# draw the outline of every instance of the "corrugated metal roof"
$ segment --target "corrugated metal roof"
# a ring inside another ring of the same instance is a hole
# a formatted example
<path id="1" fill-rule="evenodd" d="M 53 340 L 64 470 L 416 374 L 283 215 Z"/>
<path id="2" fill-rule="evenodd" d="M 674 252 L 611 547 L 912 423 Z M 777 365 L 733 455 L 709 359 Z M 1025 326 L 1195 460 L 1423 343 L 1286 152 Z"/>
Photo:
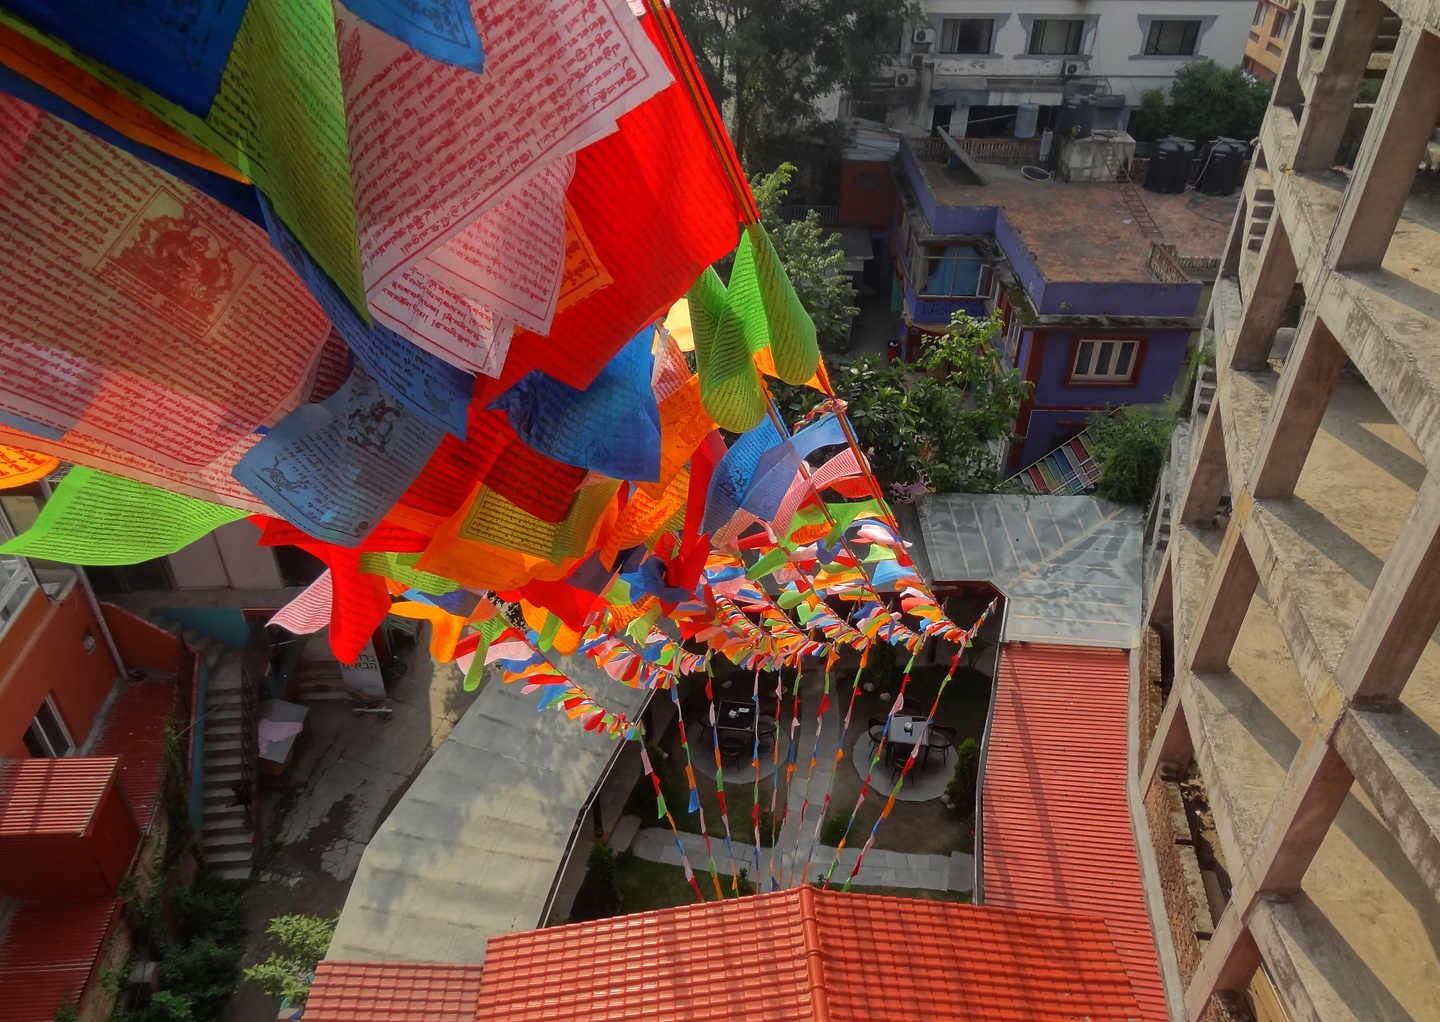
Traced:
<path id="1" fill-rule="evenodd" d="M 0 940 L 0 1022 L 51 1022 L 62 1003 L 79 1001 L 122 904 L 119 899 L 107 898 L 74 902 L 23 902 L 16 910 Z"/>
<path id="2" fill-rule="evenodd" d="M 159 799 L 166 773 L 165 746 L 165 727 L 176 705 L 176 685 L 174 678 L 126 683 L 113 705 L 94 748 L 95 756 L 119 756 L 121 781 L 142 834 L 147 830 Z"/>
<path id="3" fill-rule="evenodd" d="M 55 759 L 43 758 L 10 761 L 0 773 L 0 835 L 84 834 L 105 792 L 117 773 L 118 760 L 113 757 L 76 757 Z"/>
<path id="4" fill-rule="evenodd" d="M 336 960 L 482 962 L 490 937 L 538 926 L 581 809 L 621 746 L 606 736 L 585 731 L 556 710 L 537 712 L 536 697 L 495 679 L 483 689 L 367 845 L 345 903 L 329 953 Z M 615 682 L 582 656 L 563 659 L 560 665 L 567 678 L 590 693 L 602 707 L 634 716 L 648 692 Z"/>
<path id="5" fill-rule="evenodd" d="M 916 562 L 930 567 L 932 583 L 987 581 L 1008 597 L 1003 640 L 1076 643 L 1083 645 L 1130 648 L 1138 644 L 1141 620 L 1143 538 L 1140 511 L 1090 497 L 945 493 L 920 496 L 916 501 L 925 555 Z"/>
<path id="6" fill-rule="evenodd" d="M 305 1006 L 305 1022 L 472 1022 L 479 993 L 482 965 L 386 963 L 324 961 L 319 964 Z"/>
<path id="7" fill-rule="evenodd" d="M 1115 949 L 1101 920 L 801 888 L 756 897 L 677 908 L 496 938 L 488 952 L 475 1019 L 479 1022 L 559 1022 L 684 1019 L 701 1022 L 741 1019 L 787 1020 L 921 1018 L 935 1022 L 1079 1022 L 1132 1022 L 1140 1013 Z"/>
<path id="8" fill-rule="evenodd" d="M 982 859 L 984 903 L 990 906 L 1099 915 L 1106 921 L 1146 1019 L 1164 1022 L 1168 1016 L 1134 842 L 1127 792 L 1129 663 L 1127 653 L 1111 649 L 1005 643 L 1001 650 L 993 716 L 982 784 Z"/>

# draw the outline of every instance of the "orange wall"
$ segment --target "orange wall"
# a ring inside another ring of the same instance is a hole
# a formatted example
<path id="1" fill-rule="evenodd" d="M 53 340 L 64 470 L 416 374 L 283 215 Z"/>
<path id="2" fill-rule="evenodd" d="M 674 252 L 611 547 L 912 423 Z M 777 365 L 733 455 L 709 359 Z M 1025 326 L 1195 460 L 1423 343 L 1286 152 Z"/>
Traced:
<path id="1" fill-rule="evenodd" d="M 181 642 L 176 636 L 155 624 L 140 618 L 113 604 L 101 603 L 101 610 L 122 659 L 128 667 L 166 671 L 175 671 L 180 658 Z"/>
<path id="2" fill-rule="evenodd" d="M 896 187 L 889 164 L 882 161 L 852 161 L 842 163 L 839 210 L 840 223 L 844 225 L 865 226 L 883 229 L 892 227 L 896 198 Z"/>
<path id="3" fill-rule="evenodd" d="M 97 714 L 119 675 L 105 645 L 103 635 L 82 593 L 76 585 L 60 603 L 53 603 L 37 588 L 0 638 L 0 758 L 29 758 L 22 739 L 45 695 L 52 694 L 61 716 L 77 748 L 86 741 Z M 88 627 L 96 640 L 87 654 L 82 639 Z"/>

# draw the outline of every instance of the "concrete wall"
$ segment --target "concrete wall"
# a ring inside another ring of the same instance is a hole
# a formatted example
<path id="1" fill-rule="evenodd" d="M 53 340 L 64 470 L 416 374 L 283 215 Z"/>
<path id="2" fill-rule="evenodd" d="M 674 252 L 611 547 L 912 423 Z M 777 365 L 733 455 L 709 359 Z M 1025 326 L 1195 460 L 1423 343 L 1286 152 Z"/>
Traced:
<path id="1" fill-rule="evenodd" d="M 78 585 L 72 587 L 61 600 L 53 602 L 38 588 L 0 638 L 0 758 L 29 758 L 23 736 L 47 694 L 51 695 L 76 748 L 83 746 L 119 672 L 106 647 L 101 627 Z M 93 639 L 87 652 L 86 633 Z"/>
<path id="2" fill-rule="evenodd" d="M 247 520 L 240 520 L 223 526 L 168 557 L 176 588 L 183 589 L 225 588 L 246 589 L 265 589 L 282 587 L 283 581 L 272 548 L 256 546 L 261 531 Z"/>

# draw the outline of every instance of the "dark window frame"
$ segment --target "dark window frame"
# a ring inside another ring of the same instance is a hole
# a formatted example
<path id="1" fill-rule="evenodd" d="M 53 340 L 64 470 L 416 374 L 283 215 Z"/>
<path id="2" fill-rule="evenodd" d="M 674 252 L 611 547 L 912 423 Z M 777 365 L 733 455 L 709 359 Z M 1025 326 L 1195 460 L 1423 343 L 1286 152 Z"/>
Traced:
<path id="1" fill-rule="evenodd" d="M 1197 19 L 1156 19 L 1150 23 L 1146 38 L 1144 56 L 1194 56 L 1198 45 L 1198 39 L 1201 27 L 1201 21 Z M 1166 38 L 1174 35 L 1178 29 L 1178 38 Z M 1161 47 L 1174 47 L 1174 49 L 1166 49 Z"/>
<path id="2" fill-rule="evenodd" d="M 1085 23 L 1084 19 L 1050 18 L 1035 19 L 1031 26 L 1028 54 L 1034 56 L 1072 56 L 1080 54 L 1084 39 Z M 1067 25 L 1063 49 L 1055 50 L 1045 49 L 1046 26 L 1051 24 Z"/>
<path id="3" fill-rule="evenodd" d="M 995 18 L 943 18 L 940 24 L 938 53 L 946 55 L 988 55 L 993 53 Z M 983 29 L 975 29 L 976 41 L 970 45 L 976 48 L 959 48 L 965 36 L 967 26 L 984 26 Z M 952 24 L 956 25 L 955 38 L 952 44 L 958 48 L 946 49 L 947 27 Z M 979 36 L 979 32 L 983 32 L 983 47 Z"/>

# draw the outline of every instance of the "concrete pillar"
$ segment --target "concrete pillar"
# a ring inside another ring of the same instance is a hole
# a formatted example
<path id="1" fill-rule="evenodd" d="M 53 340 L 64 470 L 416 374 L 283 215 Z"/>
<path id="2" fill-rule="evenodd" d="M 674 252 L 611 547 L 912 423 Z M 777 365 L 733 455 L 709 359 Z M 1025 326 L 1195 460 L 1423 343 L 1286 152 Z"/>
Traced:
<path id="1" fill-rule="evenodd" d="M 1208 526 L 1213 522 L 1228 479 L 1228 469 L 1224 444 L 1222 416 L 1220 405 L 1221 395 L 1217 392 L 1198 440 L 1198 451 L 1193 461 L 1189 481 L 1179 508 L 1179 523 Z"/>
<path id="2" fill-rule="evenodd" d="M 1302 52 L 1308 44 L 1308 12 L 1306 7 L 1298 6 L 1295 12 L 1295 19 L 1280 71 L 1273 91 L 1273 101 L 1276 106 L 1294 109 L 1302 106 L 1306 100 L 1299 78 L 1299 66 Z"/>
<path id="3" fill-rule="evenodd" d="M 1312 308 L 1306 312 L 1271 406 L 1271 410 L 1257 447 L 1250 489 L 1256 499 L 1291 497 L 1346 359 L 1345 351 Z"/>
<path id="4" fill-rule="evenodd" d="M 1434 69 L 1440 64 L 1440 38 L 1408 22 L 1402 29 L 1336 222 L 1335 233 L 1339 248 L 1331 253 L 1333 267 L 1342 270 L 1375 267 L 1382 261 L 1440 114 L 1440 77 Z"/>
<path id="5" fill-rule="evenodd" d="M 1440 482 L 1434 474 L 1427 474 L 1336 668 L 1336 682 L 1342 692 L 1358 700 L 1393 700 L 1398 698 L 1440 620 Z"/>
<path id="6" fill-rule="evenodd" d="M 1151 594 L 1150 609 L 1146 619 L 1153 625 L 1167 625 L 1173 623 L 1173 575 L 1169 550 L 1168 550 Z"/>
<path id="7" fill-rule="evenodd" d="M 1335 7 L 1324 47 L 1315 63 L 1318 71 L 1311 83 L 1297 132 L 1297 140 L 1292 165 L 1296 171 L 1328 169 L 1334 161 L 1353 108 L 1356 89 L 1367 67 L 1376 34 L 1385 10 L 1380 0 L 1339 0 Z M 1301 40 L 1300 35 L 1293 35 L 1291 40 Z"/>
<path id="8" fill-rule="evenodd" d="M 1243 538 L 1241 523 L 1235 520 L 1228 529 L 1208 584 L 1206 596 L 1190 640 L 1190 666 L 1195 672 L 1224 671 L 1228 666 L 1228 660 L 1247 613 L 1258 582 L 1258 571 Z"/>
<path id="9" fill-rule="evenodd" d="M 1185 993 L 1185 1003 L 1189 1019 L 1200 1019 L 1211 997 L 1219 991 L 1244 989 L 1261 963 L 1260 951 L 1246 926 L 1243 907 L 1232 897 L 1216 927 Z"/>
<path id="10" fill-rule="evenodd" d="M 1263 368 L 1273 346 L 1275 333 L 1282 323 L 1297 279 L 1298 269 L 1289 237 L 1278 214 L 1271 222 L 1259 255 L 1254 284 L 1245 297 L 1245 304 L 1233 347 L 1229 354 L 1231 367 L 1249 372 Z"/>
<path id="11" fill-rule="evenodd" d="M 1245 241 L 1248 228 L 1248 200 L 1242 195 L 1229 234 L 1219 275 L 1235 277 L 1239 275 L 1241 259 L 1245 248 Z"/>
<path id="12" fill-rule="evenodd" d="M 1147 792 L 1156 775 L 1167 769 L 1178 776 L 1183 774 L 1194 753 L 1193 743 L 1179 689 L 1183 679 L 1177 677 L 1165 707 L 1139 778 L 1139 791 Z"/>

